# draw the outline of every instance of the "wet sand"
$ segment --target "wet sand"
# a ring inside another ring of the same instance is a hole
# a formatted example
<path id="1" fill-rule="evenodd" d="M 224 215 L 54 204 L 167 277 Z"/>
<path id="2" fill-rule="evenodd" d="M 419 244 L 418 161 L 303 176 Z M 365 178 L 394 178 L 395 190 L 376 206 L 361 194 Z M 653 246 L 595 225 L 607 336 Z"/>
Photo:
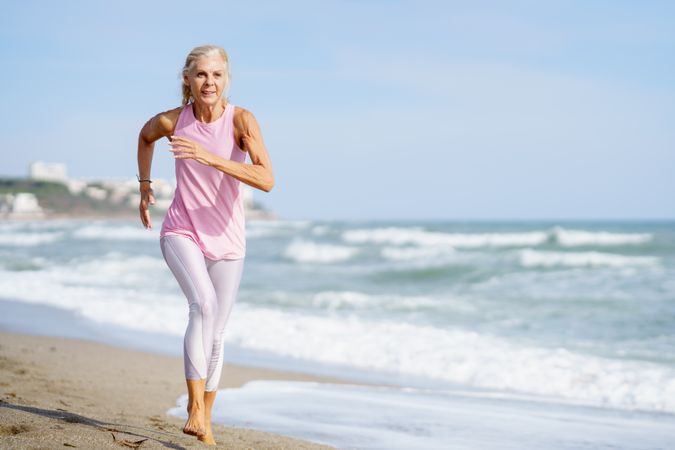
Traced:
<path id="1" fill-rule="evenodd" d="M 70 338 L 31 335 L 0 331 L 0 449 L 55 448 L 111 449 L 128 448 L 152 449 L 215 448 L 240 449 L 327 449 L 332 447 L 256 430 L 214 424 L 213 431 L 217 446 L 209 446 L 182 432 L 184 420 L 165 414 L 168 409 L 175 406 L 179 396 L 186 393 L 182 358 L 110 346 L 105 344 Z M 348 383 L 334 378 L 224 364 L 220 388 L 240 387 L 248 381 L 257 379 L 310 381 Z"/>

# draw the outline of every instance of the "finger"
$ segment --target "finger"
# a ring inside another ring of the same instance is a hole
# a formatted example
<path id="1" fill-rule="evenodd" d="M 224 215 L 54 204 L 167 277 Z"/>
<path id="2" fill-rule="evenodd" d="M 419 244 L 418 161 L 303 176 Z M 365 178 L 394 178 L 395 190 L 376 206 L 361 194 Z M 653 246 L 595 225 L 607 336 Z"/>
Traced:
<path id="1" fill-rule="evenodd" d="M 174 156 L 179 157 L 191 157 L 195 155 L 196 154 L 192 151 L 186 150 L 180 150 L 176 152 L 175 151 Z"/>
<path id="2" fill-rule="evenodd" d="M 147 223 L 146 228 L 151 228 L 150 218 L 149 211 L 147 210 L 145 210 L 145 215 L 146 225 Z"/>
<path id="3" fill-rule="evenodd" d="M 177 151 L 182 152 L 195 151 L 190 147 L 182 146 L 178 146 L 169 150 L 172 151 Z"/>

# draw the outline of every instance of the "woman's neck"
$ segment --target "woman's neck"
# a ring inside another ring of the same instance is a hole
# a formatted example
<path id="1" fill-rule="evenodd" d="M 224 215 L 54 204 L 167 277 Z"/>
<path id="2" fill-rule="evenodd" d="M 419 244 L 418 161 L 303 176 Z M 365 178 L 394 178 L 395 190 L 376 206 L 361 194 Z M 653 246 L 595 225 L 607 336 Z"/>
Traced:
<path id="1" fill-rule="evenodd" d="M 212 122 L 218 119 L 223 113 L 227 102 L 223 99 L 220 101 L 213 105 L 209 105 L 197 102 L 193 102 L 193 109 L 195 118 L 201 122 L 208 123 Z"/>

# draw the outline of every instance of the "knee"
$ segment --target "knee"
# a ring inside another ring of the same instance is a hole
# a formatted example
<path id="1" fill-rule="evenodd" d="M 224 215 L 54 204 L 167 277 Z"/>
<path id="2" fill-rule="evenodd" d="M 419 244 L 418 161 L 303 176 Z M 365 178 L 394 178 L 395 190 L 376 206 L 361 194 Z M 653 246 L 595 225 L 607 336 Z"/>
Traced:
<path id="1" fill-rule="evenodd" d="M 210 317 L 214 317 L 216 312 L 216 305 L 215 298 L 209 298 L 208 296 L 204 296 L 189 303 L 189 314 L 203 317 L 205 316 Z"/>

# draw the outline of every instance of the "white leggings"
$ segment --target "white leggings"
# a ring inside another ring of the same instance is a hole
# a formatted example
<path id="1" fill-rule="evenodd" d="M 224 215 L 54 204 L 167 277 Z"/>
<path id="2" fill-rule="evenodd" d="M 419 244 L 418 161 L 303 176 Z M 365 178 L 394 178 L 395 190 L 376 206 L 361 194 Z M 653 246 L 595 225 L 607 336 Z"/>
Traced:
<path id="1" fill-rule="evenodd" d="M 183 345 L 184 359 L 184 367 L 186 379 L 206 379 L 206 391 L 215 391 L 218 387 L 222 370 L 224 331 L 232 307 L 236 299 L 243 270 L 244 259 L 226 260 L 212 260 L 204 256 L 200 248 L 188 236 L 166 235 L 160 238 L 160 247 L 165 260 L 180 286 L 189 303 L 189 317 Z"/>

